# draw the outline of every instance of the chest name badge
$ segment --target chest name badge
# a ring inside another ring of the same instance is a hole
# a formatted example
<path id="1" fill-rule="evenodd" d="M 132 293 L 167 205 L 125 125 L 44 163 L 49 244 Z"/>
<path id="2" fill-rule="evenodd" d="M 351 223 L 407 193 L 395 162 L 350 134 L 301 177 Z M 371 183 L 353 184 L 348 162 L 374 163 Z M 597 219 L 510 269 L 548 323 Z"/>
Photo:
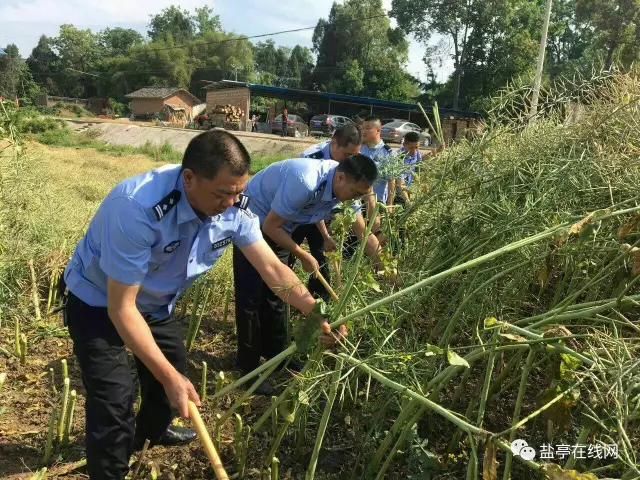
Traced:
<path id="1" fill-rule="evenodd" d="M 164 252 L 167 253 L 171 253 L 177 249 L 180 245 L 180 240 L 177 240 L 173 241 L 166 246 L 165 245 Z"/>
<path id="2" fill-rule="evenodd" d="M 228 245 L 232 242 L 232 237 L 227 237 L 212 244 L 212 250 L 216 250 L 220 248 L 224 247 Z"/>

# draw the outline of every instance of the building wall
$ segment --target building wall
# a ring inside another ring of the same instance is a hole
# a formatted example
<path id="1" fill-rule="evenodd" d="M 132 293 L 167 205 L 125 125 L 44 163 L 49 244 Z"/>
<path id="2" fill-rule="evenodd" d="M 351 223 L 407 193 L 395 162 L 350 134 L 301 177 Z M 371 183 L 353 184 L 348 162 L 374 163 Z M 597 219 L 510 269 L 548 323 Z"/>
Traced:
<path id="1" fill-rule="evenodd" d="M 155 98 L 132 98 L 131 101 L 131 106 L 133 115 L 137 115 L 152 114 L 159 113 L 162 109 L 164 104 L 162 99 Z"/>
<path id="2" fill-rule="evenodd" d="M 191 115 L 192 110 L 193 106 L 193 101 L 191 97 L 185 92 L 178 92 L 176 94 L 166 98 L 163 101 L 164 104 L 179 105 L 185 107 L 187 114 Z"/>
<path id="3" fill-rule="evenodd" d="M 240 88 L 236 88 L 216 90 L 208 90 L 206 97 L 206 109 L 207 113 L 210 113 L 216 105 L 231 105 L 239 108 L 243 111 L 242 124 L 241 129 L 245 131 L 248 127 L 250 131 L 250 125 L 248 126 L 247 118 L 250 106 L 250 92 L 248 88 L 242 87 Z"/>

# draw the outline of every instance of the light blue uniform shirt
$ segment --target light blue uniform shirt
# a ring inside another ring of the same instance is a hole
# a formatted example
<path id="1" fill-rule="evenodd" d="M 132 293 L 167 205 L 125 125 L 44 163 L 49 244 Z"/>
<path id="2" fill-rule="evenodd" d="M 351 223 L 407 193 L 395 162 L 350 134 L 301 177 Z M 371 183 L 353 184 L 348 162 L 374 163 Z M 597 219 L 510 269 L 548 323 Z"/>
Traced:
<path id="1" fill-rule="evenodd" d="M 327 140 L 329 141 L 322 142 L 312 146 L 303 151 L 300 157 L 316 159 L 317 160 L 327 160 L 331 159 L 331 155 L 330 148 L 331 140 Z"/>
<path id="2" fill-rule="evenodd" d="M 370 158 L 375 162 L 377 167 L 378 167 L 386 161 L 386 157 L 392 154 L 392 149 L 381 140 L 377 145 L 371 147 L 366 144 L 361 146 L 360 153 Z M 380 202 L 386 203 L 388 196 L 388 183 L 391 179 L 380 176 L 377 182 L 374 184 L 373 189 L 377 201 Z"/>
<path id="3" fill-rule="evenodd" d="M 338 199 L 333 196 L 332 186 L 335 170 L 339 163 L 332 160 L 315 160 L 307 158 L 296 158 L 273 163 L 256 174 L 248 183 L 245 192 L 251 199 L 250 210 L 258 216 L 262 225 L 271 210 L 287 221 L 282 227 L 289 233 L 298 225 L 315 223 L 328 217 L 332 209 L 340 203 Z"/>
<path id="4" fill-rule="evenodd" d="M 257 217 L 246 210 L 248 198 L 243 196 L 241 200 L 221 214 L 201 220 L 190 205 L 185 194 L 180 165 L 168 165 L 125 180 L 115 186 L 99 207 L 85 235 L 79 242 L 65 271 L 65 281 L 71 292 L 90 306 L 107 307 L 107 277 L 128 285 L 141 285 L 136 301 L 140 313 L 163 317 L 170 313 L 178 295 L 215 264 L 230 243 L 240 246 L 252 244 L 262 238 Z"/>
<path id="5" fill-rule="evenodd" d="M 404 158 L 405 172 L 402 176 L 405 183 L 405 187 L 409 188 L 413 181 L 413 174 L 415 171 L 416 165 L 422 160 L 421 154 L 419 150 L 413 155 L 406 154 Z M 402 146 L 396 151 L 401 154 L 406 153 L 404 146 Z"/>

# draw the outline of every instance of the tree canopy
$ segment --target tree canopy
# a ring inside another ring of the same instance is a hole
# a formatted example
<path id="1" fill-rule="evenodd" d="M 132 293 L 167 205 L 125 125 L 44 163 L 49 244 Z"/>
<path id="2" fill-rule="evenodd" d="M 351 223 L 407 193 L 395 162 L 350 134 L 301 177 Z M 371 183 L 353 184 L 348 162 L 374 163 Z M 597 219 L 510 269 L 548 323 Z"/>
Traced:
<path id="1" fill-rule="evenodd" d="M 483 110 L 488 98 L 512 81 L 529 82 L 533 79 L 546 0 L 392 0 L 391 11 L 384 11 L 382 0 L 344 0 L 334 2 L 327 17 L 319 19 L 313 33 L 311 48 L 301 45 L 288 46 L 276 44 L 277 37 L 253 43 L 241 34 L 225 31 L 219 17 L 211 7 L 205 6 L 191 11 L 172 5 L 150 16 L 146 36 L 132 29 L 114 26 L 95 32 L 68 24 L 61 25 L 56 36 L 43 36 L 24 62 L 13 45 L 8 45 L 0 59 L 0 95 L 17 95 L 32 101 L 37 92 L 74 97 L 100 96 L 124 101 L 127 93 L 145 86 L 176 86 L 186 88 L 203 99 L 203 81 L 234 79 L 284 87 L 337 92 L 400 101 L 438 102 L 445 107 Z M 640 0 L 553 0 L 546 55 L 544 81 L 592 69 L 593 64 L 604 67 L 631 68 L 640 53 Z M 422 83 L 407 72 L 410 36 L 423 45 L 423 58 L 428 74 Z M 448 60 L 453 62 L 454 72 L 441 83 L 436 81 L 435 71 Z"/>

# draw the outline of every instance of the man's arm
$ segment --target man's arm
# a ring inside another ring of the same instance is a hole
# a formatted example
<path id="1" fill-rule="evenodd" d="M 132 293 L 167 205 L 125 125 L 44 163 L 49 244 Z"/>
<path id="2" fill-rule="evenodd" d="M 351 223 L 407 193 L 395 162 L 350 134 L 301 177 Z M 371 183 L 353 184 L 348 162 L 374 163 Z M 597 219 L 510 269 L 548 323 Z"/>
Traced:
<path id="1" fill-rule="evenodd" d="M 312 255 L 305 251 L 291 239 L 291 236 L 282 227 L 286 220 L 271 210 L 267 216 L 262 227 L 264 233 L 280 246 L 296 256 L 301 262 L 305 271 L 309 273 L 316 271 L 319 267 L 318 263 Z"/>
<path id="2" fill-rule="evenodd" d="M 373 259 L 375 271 L 380 270 L 383 268 L 380 256 L 381 249 L 377 237 L 371 233 L 370 233 L 366 240 L 365 248 L 365 252 L 367 256 Z M 366 227 L 363 216 L 360 214 L 356 216 L 356 220 L 353 227 L 354 232 L 359 240 L 363 239 Z"/>
<path id="3" fill-rule="evenodd" d="M 391 208 L 389 208 L 390 211 L 393 207 L 395 197 L 396 181 L 397 180 L 393 179 L 388 181 L 388 191 L 387 206 Z"/>
<path id="4" fill-rule="evenodd" d="M 407 205 L 411 202 L 410 201 L 407 190 L 405 186 L 405 184 L 404 179 L 400 178 L 399 180 L 398 178 L 398 188 L 400 191 L 401 195 L 403 199 Z"/>
<path id="5" fill-rule="evenodd" d="M 324 241 L 324 251 L 334 251 L 337 246 L 334 240 L 330 235 L 328 231 L 324 220 L 321 220 L 315 224 L 318 229 L 319 230 Z"/>
<path id="6" fill-rule="evenodd" d="M 188 401 L 191 400 L 200 407 L 200 401 L 199 397 L 190 381 L 176 370 L 166 358 L 156 343 L 146 322 L 138 310 L 135 301 L 140 285 L 126 285 L 108 277 L 108 303 L 107 308 L 108 314 L 118 333 L 126 345 L 136 357 L 140 359 L 162 385 L 172 406 L 178 409 L 181 417 L 188 418 Z"/>
<path id="7" fill-rule="evenodd" d="M 249 245 L 238 247 L 260 275 L 270 289 L 284 301 L 305 314 L 309 314 L 315 306 L 315 300 L 290 268 L 282 263 L 264 240 L 260 240 Z M 320 339 L 326 346 L 335 343 L 335 334 L 330 334 L 331 329 L 326 319 L 318 318 L 323 334 Z M 339 335 L 346 336 L 347 332 L 346 328 L 340 327 Z"/>

